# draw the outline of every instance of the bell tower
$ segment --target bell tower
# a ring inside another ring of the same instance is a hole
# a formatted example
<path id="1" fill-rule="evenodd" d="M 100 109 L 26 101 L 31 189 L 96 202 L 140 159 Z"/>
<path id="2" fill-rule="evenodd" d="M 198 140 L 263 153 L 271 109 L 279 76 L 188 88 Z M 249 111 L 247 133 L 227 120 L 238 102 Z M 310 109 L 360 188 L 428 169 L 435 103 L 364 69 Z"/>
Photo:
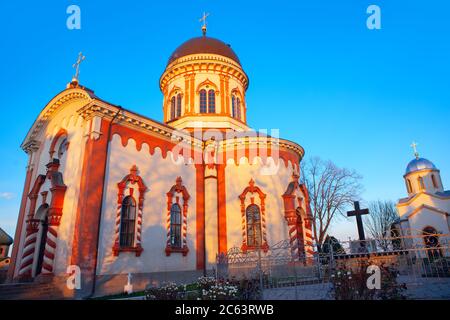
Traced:
<path id="1" fill-rule="evenodd" d="M 440 172 L 434 164 L 430 161 L 424 158 L 421 158 L 417 149 L 418 144 L 414 142 L 411 146 L 413 149 L 415 158 L 408 165 L 404 177 L 408 194 L 408 196 L 412 196 L 416 194 L 421 192 L 435 194 L 439 192 L 443 192 L 444 190 L 442 182 L 440 175 Z"/>
<path id="2" fill-rule="evenodd" d="M 178 129 L 194 130 L 195 128 L 210 129 L 229 129 L 237 131 L 247 131 L 247 106 L 245 96 L 249 84 L 249 80 L 241 65 L 238 57 L 228 44 L 206 35 L 206 13 L 203 17 L 202 36 L 190 39 L 177 48 L 170 57 L 164 72 L 160 79 L 160 88 L 164 97 L 163 104 L 164 122 Z"/>

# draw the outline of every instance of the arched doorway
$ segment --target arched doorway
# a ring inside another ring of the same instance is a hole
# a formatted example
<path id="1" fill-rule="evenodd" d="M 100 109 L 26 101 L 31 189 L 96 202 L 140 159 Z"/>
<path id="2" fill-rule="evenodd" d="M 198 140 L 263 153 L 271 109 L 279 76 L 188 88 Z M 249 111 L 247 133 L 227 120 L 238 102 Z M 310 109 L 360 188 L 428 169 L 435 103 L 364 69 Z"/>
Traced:
<path id="1" fill-rule="evenodd" d="M 423 239 L 427 252 L 428 258 L 432 261 L 443 256 L 440 249 L 439 240 L 436 229 L 432 227 L 427 227 L 423 229 Z"/>
<path id="2" fill-rule="evenodd" d="M 35 276 L 39 275 L 41 273 L 45 250 L 46 240 L 47 242 L 48 222 L 48 204 L 44 204 L 39 207 L 39 208 L 36 213 L 35 217 L 41 221 L 40 226 L 41 231 L 40 233 L 40 237 L 38 241 L 39 244 L 38 255 L 36 263 L 36 269 Z"/>

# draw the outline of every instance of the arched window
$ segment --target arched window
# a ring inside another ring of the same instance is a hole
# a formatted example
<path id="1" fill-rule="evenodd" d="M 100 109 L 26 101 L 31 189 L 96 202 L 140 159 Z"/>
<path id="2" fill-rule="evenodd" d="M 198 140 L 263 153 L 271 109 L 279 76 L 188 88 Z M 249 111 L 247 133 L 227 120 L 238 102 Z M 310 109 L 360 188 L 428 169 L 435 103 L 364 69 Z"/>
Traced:
<path id="1" fill-rule="evenodd" d="M 203 89 L 199 91 L 200 97 L 200 113 L 206 113 L 207 111 L 207 98 L 206 91 L 207 90 Z"/>
<path id="2" fill-rule="evenodd" d="M 434 174 L 431 175 L 433 187 L 436 189 L 438 188 L 438 184 L 436 178 Z"/>
<path id="3" fill-rule="evenodd" d="M 59 145 L 58 150 L 58 155 L 57 153 L 58 159 L 60 159 L 60 161 L 66 152 L 68 147 L 68 141 L 66 137 L 65 138 L 64 137 Z"/>
<path id="4" fill-rule="evenodd" d="M 419 177 L 418 180 L 419 186 L 421 190 L 424 190 L 425 188 L 423 177 Z"/>
<path id="5" fill-rule="evenodd" d="M 408 193 L 412 193 L 413 192 L 411 182 L 409 179 L 406 180 L 407 184 L 407 189 Z"/>
<path id="6" fill-rule="evenodd" d="M 236 98 L 233 94 L 232 96 L 232 117 L 235 118 L 236 116 Z"/>
<path id="7" fill-rule="evenodd" d="M 261 246 L 262 241 L 261 228 L 261 219 L 260 210 L 258 206 L 254 204 L 248 206 L 246 211 L 247 229 L 247 245 L 250 247 L 257 247 Z"/>
<path id="8" fill-rule="evenodd" d="M 174 95 L 171 99 L 171 114 L 170 112 L 171 116 L 170 118 L 171 120 L 175 119 L 175 97 Z"/>
<path id="9" fill-rule="evenodd" d="M 211 89 L 208 92 L 208 113 L 215 113 L 215 91 Z"/>
<path id="10" fill-rule="evenodd" d="M 177 248 L 181 248 L 181 209 L 179 205 L 175 203 L 173 203 L 170 212 L 170 220 L 171 224 L 170 229 L 170 245 L 173 247 Z"/>
<path id="11" fill-rule="evenodd" d="M 64 129 L 60 129 L 59 131 L 54 137 L 51 143 L 49 151 L 50 157 L 51 159 L 56 158 L 60 160 L 60 163 L 63 157 L 67 152 L 69 146 L 68 135 L 66 130 Z"/>
<path id="12" fill-rule="evenodd" d="M 120 236 L 120 247 L 134 247 L 135 231 L 136 209 L 136 203 L 132 196 L 128 196 L 124 198 L 122 204 L 121 213 Z"/>
<path id="13" fill-rule="evenodd" d="M 237 98 L 236 101 L 237 117 L 237 119 L 241 120 L 241 103 L 240 98 Z"/>
<path id="14" fill-rule="evenodd" d="M 181 109 L 182 99 L 181 94 L 178 94 L 177 97 L 177 101 L 176 116 L 177 118 L 181 117 Z"/>

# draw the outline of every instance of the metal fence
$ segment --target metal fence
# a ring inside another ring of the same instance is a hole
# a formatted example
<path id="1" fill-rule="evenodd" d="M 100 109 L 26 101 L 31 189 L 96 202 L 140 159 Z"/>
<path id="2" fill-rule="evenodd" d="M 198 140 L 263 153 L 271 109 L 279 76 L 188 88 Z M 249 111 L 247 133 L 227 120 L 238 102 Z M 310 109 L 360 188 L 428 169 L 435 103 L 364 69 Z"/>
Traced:
<path id="1" fill-rule="evenodd" d="M 429 234 L 417 236 L 407 236 L 378 239 L 369 239 L 365 241 L 328 242 L 319 247 L 314 244 L 314 254 L 293 257 L 291 244 L 289 240 L 282 241 L 265 251 L 257 250 L 244 252 L 238 248 L 231 248 L 227 254 L 217 255 L 216 277 L 224 279 L 252 279 L 261 294 L 260 298 L 275 299 L 333 299 L 334 288 L 333 277 L 343 269 L 356 274 L 363 266 L 372 265 L 388 267 L 396 273 L 396 281 L 405 285 L 407 297 L 413 299 L 431 299 L 435 298 L 450 299 L 450 236 L 446 234 Z"/>

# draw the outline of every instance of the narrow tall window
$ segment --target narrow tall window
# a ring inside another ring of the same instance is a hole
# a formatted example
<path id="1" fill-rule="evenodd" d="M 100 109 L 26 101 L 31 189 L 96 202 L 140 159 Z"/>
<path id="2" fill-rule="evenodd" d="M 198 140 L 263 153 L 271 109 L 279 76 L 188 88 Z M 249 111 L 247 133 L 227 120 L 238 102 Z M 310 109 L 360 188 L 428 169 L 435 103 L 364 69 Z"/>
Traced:
<path id="1" fill-rule="evenodd" d="M 175 101 L 175 97 L 174 95 L 171 99 L 171 120 L 175 119 L 175 106 L 176 108 Z"/>
<path id="2" fill-rule="evenodd" d="M 425 189 L 424 181 L 422 177 L 419 177 L 418 180 L 420 189 L 423 190 Z"/>
<path id="3" fill-rule="evenodd" d="M 438 188 L 438 185 L 435 175 L 433 175 L 435 174 L 431 175 L 433 187 L 436 189 Z"/>
<path id="4" fill-rule="evenodd" d="M 237 103 L 236 107 L 237 109 L 237 117 L 240 121 L 241 119 L 241 107 L 240 98 L 238 98 L 236 99 Z"/>
<path id="5" fill-rule="evenodd" d="M 130 195 L 124 198 L 122 204 L 121 213 L 120 236 L 120 247 L 134 247 L 135 229 L 136 209 L 136 205 L 135 201 Z"/>
<path id="6" fill-rule="evenodd" d="M 232 117 L 235 118 L 236 116 L 236 98 L 233 94 L 232 99 Z"/>
<path id="7" fill-rule="evenodd" d="M 411 182 L 408 178 L 406 181 L 407 181 L 407 189 L 408 193 L 412 193 L 413 192 Z"/>
<path id="8" fill-rule="evenodd" d="M 58 159 L 62 160 L 63 155 L 66 153 L 68 145 L 68 141 L 67 138 L 64 138 L 60 144 L 58 148 Z"/>
<path id="9" fill-rule="evenodd" d="M 211 89 L 211 90 L 208 91 L 208 113 L 215 113 L 215 91 Z"/>
<path id="10" fill-rule="evenodd" d="M 170 243 L 172 247 L 175 247 L 180 248 L 181 246 L 181 209 L 179 205 L 175 203 L 174 203 L 171 208 L 170 215 L 171 226 L 170 227 Z"/>
<path id="11" fill-rule="evenodd" d="M 181 109 L 182 99 L 181 94 L 178 94 L 177 97 L 177 101 L 176 116 L 177 118 L 181 117 Z"/>
<path id="12" fill-rule="evenodd" d="M 207 111 L 207 96 L 206 91 L 205 89 L 201 89 L 199 95 L 200 93 L 200 113 L 206 113 Z"/>
<path id="13" fill-rule="evenodd" d="M 248 206 L 246 211 L 247 227 L 247 245 L 250 247 L 256 247 L 260 246 L 262 242 L 261 227 L 261 219 L 260 210 L 258 206 L 254 204 Z"/>

